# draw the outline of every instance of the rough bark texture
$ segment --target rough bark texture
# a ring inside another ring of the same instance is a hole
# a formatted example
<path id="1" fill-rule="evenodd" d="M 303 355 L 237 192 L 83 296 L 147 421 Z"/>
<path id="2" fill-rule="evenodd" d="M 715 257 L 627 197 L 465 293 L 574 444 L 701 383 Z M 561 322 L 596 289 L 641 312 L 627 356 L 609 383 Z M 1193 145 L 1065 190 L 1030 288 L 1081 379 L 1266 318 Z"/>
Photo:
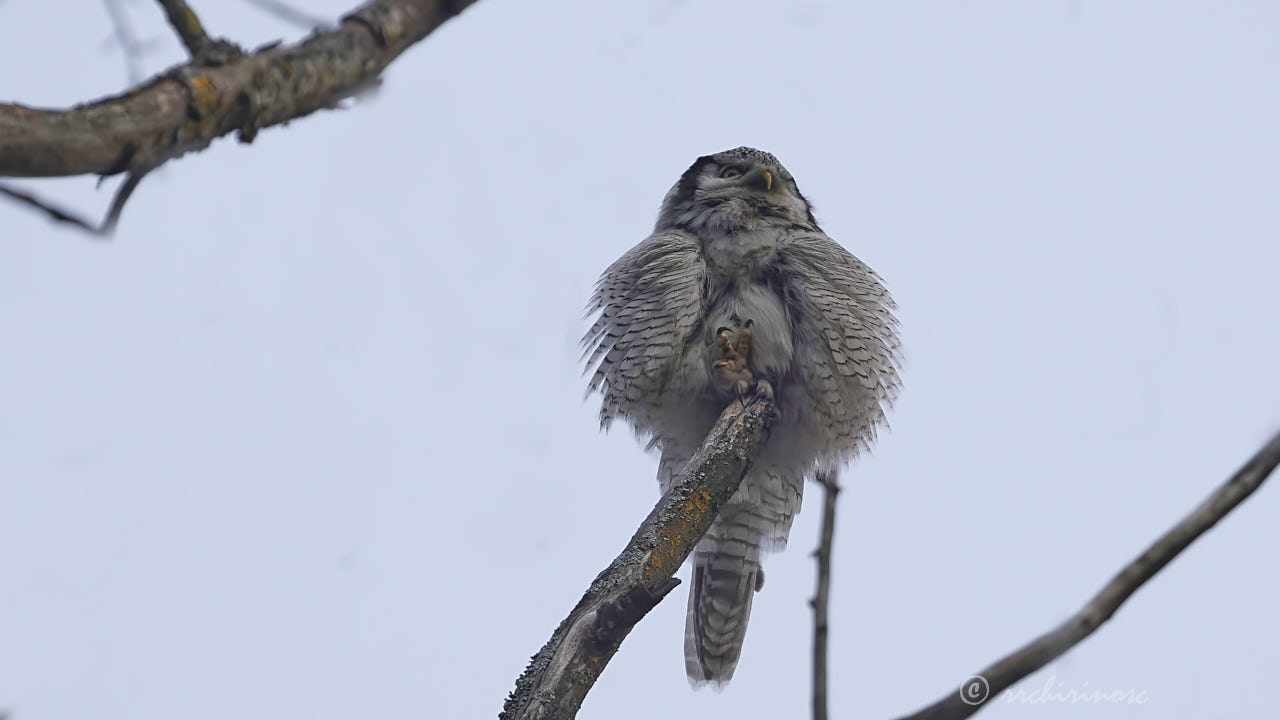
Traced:
<path id="1" fill-rule="evenodd" d="M 251 141 L 259 129 L 287 122 L 326 107 L 369 82 L 405 50 L 470 5 L 475 0 L 375 0 L 353 11 L 337 28 L 315 33 L 297 45 L 270 47 L 222 58 L 199 57 L 120 95 L 63 110 L 36 109 L 14 104 L 0 104 L 0 176 L 41 177 L 129 172 L 140 175 L 177 156 L 205 148 L 214 139 L 236 131 L 244 142 Z M 206 50 L 199 23 L 182 3 L 163 2 L 188 46 Z"/>
<path id="2" fill-rule="evenodd" d="M 1061 655 L 1098 629 L 1136 591 L 1200 536 L 1258 489 L 1280 462 L 1280 434 L 1277 434 L 1229 480 L 1186 517 L 1152 544 L 1147 550 L 1126 566 L 1078 612 L 1059 626 L 998 661 L 967 681 L 960 689 L 902 720 L 958 720 L 969 717 L 980 710 L 988 700 Z"/>
<path id="3" fill-rule="evenodd" d="M 774 410 L 773 402 L 759 399 L 744 407 L 736 402 L 726 409 L 675 485 L 659 501 L 618 557 L 594 580 L 580 601 L 555 631 L 547 644 L 534 656 L 505 703 L 500 720 L 567 720 L 575 716 L 584 698 L 633 626 L 680 582 L 672 577 L 717 515 L 719 508 L 733 495 L 767 437 Z"/>

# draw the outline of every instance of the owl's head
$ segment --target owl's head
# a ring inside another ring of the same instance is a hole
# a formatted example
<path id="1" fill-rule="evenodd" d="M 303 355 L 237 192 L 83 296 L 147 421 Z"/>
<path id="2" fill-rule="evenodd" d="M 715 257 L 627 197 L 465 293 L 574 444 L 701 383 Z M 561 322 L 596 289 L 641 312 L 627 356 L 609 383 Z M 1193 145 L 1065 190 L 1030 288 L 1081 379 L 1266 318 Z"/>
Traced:
<path id="1" fill-rule="evenodd" d="M 680 228 L 696 233 L 705 230 L 728 232 L 776 227 L 782 228 L 796 226 L 817 230 L 811 206 L 800 193 L 793 177 L 772 154 L 749 147 L 739 148 L 697 158 L 666 195 L 659 214 L 657 229 Z"/>

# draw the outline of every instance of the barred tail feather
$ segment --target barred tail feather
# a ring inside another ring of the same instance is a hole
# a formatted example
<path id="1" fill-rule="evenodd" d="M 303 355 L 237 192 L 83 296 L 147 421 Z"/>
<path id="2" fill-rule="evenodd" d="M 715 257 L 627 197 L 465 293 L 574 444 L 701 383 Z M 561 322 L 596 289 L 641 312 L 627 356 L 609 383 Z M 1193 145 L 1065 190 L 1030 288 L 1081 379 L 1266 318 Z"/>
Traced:
<path id="1" fill-rule="evenodd" d="M 755 541 L 744 538 L 740 540 L 723 540 L 709 539 L 701 542 L 693 557 L 693 573 L 686 620 L 685 641 L 686 672 L 695 688 L 709 683 L 722 688 L 732 677 L 742 650 L 754 594 L 763 585 L 763 573 L 760 563 L 760 545 Z"/>

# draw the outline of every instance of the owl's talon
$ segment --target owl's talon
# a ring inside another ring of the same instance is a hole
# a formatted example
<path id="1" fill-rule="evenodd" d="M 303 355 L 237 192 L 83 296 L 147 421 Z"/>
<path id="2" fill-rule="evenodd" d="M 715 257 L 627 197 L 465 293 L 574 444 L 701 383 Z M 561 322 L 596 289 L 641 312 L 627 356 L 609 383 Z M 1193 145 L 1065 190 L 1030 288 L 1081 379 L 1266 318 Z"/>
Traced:
<path id="1" fill-rule="evenodd" d="M 756 380 L 754 389 L 752 393 L 751 400 L 755 400 L 759 399 L 770 400 L 774 400 L 774 390 L 771 382 L 764 378 L 760 378 Z"/>
<path id="2" fill-rule="evenodd" d="M 719 340 L 721 345 L 720 351 L 723 358 L 733 358 L 736 354 L 732 339 L 731 329 L 725 327 L 721 327 L 716 331 L 716 335 Z M 722 363 L 727 363 L 731 361 L 722 359 L 713 366 L 719 368 Z"/>

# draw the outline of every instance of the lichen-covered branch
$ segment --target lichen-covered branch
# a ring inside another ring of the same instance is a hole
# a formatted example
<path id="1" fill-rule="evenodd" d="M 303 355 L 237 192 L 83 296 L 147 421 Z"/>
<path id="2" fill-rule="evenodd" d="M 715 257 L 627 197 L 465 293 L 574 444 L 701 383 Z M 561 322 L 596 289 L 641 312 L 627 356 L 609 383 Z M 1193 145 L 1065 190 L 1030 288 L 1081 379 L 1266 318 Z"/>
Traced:
<path id="1" fill-rule="evenodd" d="M 1280 462 L 1280 434 L 1277 434 L 1231 478 L 1188 515 L 1125 567 L 1074 615 L 1062 624 L 996 662 L 932 705 L 901 720 L 961 720 L 979 711 L 989 699 L 1063 654 L 1094 632 L 1137 590 L 1198 538 L 1258 489 Z"/>
<path id="2" fill-rule="evenodd" d="M 260 129 L 297 119 L 325 107 L 374 80 L 391 61 L 476 0 L 374 0 L 348 14 L 337 28 L 315 33 L 296 45 L 266 47 L 215 66 L 196 61 L 176 68 L 118 96 L 105 98 L 64 110 L 35 109 L 15 104 L 0 104 L 0 177 L 45 177 L 87 174 L 110 175 L 125 172 L 143 174 L 172 158 L 207 147 L 214 139 L 235 132 L 248 143 Z M 179 12 L 185 4 L 164 2 L 165 8 Z"/>
<path id="3" fill-rule="evenodd" d="M 506 701 L 500 720 L 568 720 L 574 717 L 586 695 L 633 626 L 679 582 L 672 577 L 716 517 L 720 507 L 732 496 L 766 439 L 774 411 L 773 401 L 758 399 L 744 407 L 737 401 L 725 410 L 674 486 L 662 497 L 619 556 L 595 578 L 580 601 L 529 664 Z"/>

